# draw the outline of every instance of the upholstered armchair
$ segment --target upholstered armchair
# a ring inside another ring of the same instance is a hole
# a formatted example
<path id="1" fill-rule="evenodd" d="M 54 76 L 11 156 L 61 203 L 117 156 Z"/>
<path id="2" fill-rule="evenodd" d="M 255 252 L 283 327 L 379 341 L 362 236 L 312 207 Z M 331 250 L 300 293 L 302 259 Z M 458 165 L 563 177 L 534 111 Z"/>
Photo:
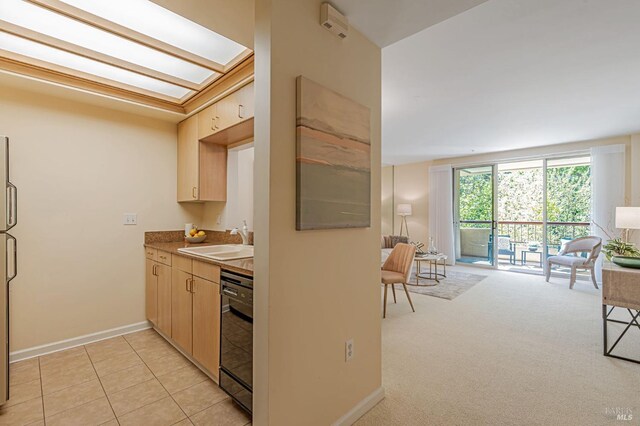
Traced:
<path id="1" fill-rule="evenodd" d="M 570 290 L 575 285 L 577 269 L 586 270 L 590 270 L 593 284 L 596 289 L 598 289 L 595 273 L 595 263 L 602 249 L 602 238 L 594 236 L 588 236 L 575 239 L 566 243 L 562 248 L 558 255 L 548 257 L 547 261 L 546 280 L 549 283 L 552 265 L 558 265 L 571 268 L 570 285 Z M 586 258 L 578 255 L 582 253 L 588 253 Z"/>

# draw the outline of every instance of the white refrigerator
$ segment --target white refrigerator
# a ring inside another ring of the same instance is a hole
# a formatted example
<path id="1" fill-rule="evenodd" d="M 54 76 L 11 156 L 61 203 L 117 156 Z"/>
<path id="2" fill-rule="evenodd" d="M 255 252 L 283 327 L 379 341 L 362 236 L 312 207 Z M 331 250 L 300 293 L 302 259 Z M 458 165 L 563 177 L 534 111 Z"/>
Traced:
<path id="1" fill-rule="evenodd" d="M 2 343 L 0 350 L 0 405 L 5 403 L 9 398 L 9 284 L 17 275 L 17 240 L 8 232 L 17 224 L 17 188 L 9 181 L 9 138 L 0 135 L 0 173 L 5 179 L 5 197 L 0 197 L 0 253 L 0 281 L 3 286 L 0 296 L 0 339 Z"/>

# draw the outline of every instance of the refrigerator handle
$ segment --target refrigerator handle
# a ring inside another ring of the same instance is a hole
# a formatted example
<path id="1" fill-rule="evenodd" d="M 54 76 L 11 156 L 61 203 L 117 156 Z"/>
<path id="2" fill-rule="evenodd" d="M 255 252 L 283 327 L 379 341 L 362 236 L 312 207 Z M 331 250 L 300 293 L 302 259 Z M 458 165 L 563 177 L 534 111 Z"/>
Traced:
<path id="1" fill-rule="evenodd" d="M 7 230 L 9 230 L 14 227 L 17 223 L 17 200 L 18 194 L 17 187 L 8 181 L 7 186 L 9 190 L 10 197 L 9 202 L 9 213 L 8 217 Z"/>
<path id="2" fill-rule="evenodd" d="M 10 234 L 6 234 L 8 238 L 7 242 L 10 240 L 14 241 L 13 242 L 13 270 L 13 274 L 9 277 L 7 277 L 7 283 L 11 282 L 17 275 L 17 239 L 11 235 Z M 9 254 L 9 250 L 7 250 L 7 255 Z"/>

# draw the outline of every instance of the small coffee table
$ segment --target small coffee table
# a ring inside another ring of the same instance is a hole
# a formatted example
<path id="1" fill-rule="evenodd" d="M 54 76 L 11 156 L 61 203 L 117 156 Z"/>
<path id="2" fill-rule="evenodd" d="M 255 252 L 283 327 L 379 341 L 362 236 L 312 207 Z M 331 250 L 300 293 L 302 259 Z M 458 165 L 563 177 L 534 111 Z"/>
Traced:
<path id="1" fill-rule="evenodd" d="M 421 284 L 424 286 L 433 286 L 439 284 L 440 282 L 439 278 L 446 278 L 446 261 L 448 257 L 441 253 L 436 254 L 432 254 L 416 255 L 414 259 L 416 266 L 416 281 L 415 285 L 417 286 L 421 285 L 419 279 L 435 280 L 436 284 Z M 422 262 L 429 262 L 429 273 L 422 272 L 421 267 Z M 443 272 L 441 274 L 437 269 L 440 264 L 443 268 Z"/>

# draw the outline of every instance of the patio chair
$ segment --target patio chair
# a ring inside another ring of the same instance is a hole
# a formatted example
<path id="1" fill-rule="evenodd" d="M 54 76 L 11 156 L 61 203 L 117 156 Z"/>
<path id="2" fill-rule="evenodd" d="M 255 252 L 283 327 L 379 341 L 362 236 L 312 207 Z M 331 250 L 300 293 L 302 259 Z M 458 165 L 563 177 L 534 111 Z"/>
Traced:
<path id="1" fill-rule="evenodd" d="M 559 265 L 571 268 L 570 283 L 570 290 L 575 285 L 577 269 L 590 270 L 593 284 L 596 289 L 598 289 L 595 273 L 595 263 L 602 249 L 602 238 L 594 236 L 588 236 L 575 239 L 565 244 L 557 255 L 549 257 L 547 260 L 546 281 L 549 282 L 552 265 Z M 580 255 L 582 253 L 587 253 L 586 259 Z"/>
<path id="2" fill-rule="evenodd" d="M 515 265 L 516 261 L 516 247 L 515 243 L 511 241 L 510 235 L 498 235 L 497 238 L 498 255 L 508 255 L 511 264 Z M 489 238 L 489 261 L 491 261 L 493 254 L 493 237 L 490 233 Z"/>

